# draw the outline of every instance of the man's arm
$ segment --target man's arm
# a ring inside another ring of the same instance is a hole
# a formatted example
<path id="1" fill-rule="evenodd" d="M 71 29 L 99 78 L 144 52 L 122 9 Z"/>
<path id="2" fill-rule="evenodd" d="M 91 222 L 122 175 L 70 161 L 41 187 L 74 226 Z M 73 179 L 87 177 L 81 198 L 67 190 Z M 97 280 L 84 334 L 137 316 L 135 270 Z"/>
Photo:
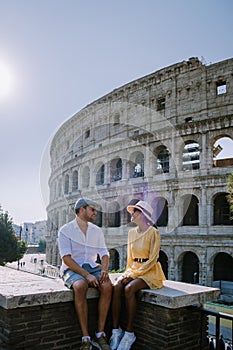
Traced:
<path id="1" fill-rule="evenodd" d="M 108 269 L 109 263 L 109 257 L 108 255 L 104 255 L 101 259 L 101 268 L 100 279 L 100 283 L 102 283 L 108 281 L 109 281 Z"/>

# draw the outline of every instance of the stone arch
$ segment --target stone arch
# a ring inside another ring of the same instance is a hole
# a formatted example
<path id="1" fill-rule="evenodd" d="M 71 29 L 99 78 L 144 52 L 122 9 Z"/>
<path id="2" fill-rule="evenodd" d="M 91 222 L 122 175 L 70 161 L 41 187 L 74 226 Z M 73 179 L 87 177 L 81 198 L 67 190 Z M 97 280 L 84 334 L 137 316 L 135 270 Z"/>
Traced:
<path id="1" fill-rule="evenodd" d="M 168 204 L 167 200 L 163 197 L 155 197 L 157 198 L 153 199 L 151 205 L 153 209 L 153 214 L 152 216 L 153 220 L 157 226 L 167 226 L 168 222 Z"/>
<path id="2" fill-rule="evenodd" d="M 135 151 L 130 155 L 129 162 L 129 177 L 131 178 L 136 177 L 140 177 L 144 176 L 144 155 L 143 153 L 139 151 Z"/>
<path id="3" fill-rule="evenodd" d="M 66 222 L 67 213 L 65 209 L 64 208 L 62 212 L 61 225 L 64 225 Z"/>
<path id="4" fill-rule="evenodd" d="M 120 227 L 121 223 L 121 219 L 120 206 L 117 202 L 112 202 L 108 207 L 107 217 L 108 227 Z"/>
<path id="5" fill-rule="evenodd" d="M 185 226 L 198 226 L 199 224 L 199 203 L 198 199 L 195 195 L 191 194 L 188 194 L 182 197 L 183 214 L 182 218 L 183 217 L 182 225 Z"/>
<path id="6" fill-rule="evenodd" d="M 82 187 L 84 188 L 88 188 L 90 185 L 90 168 L 87 166 L 85 166 L 82 171 Z"/>
<path id="7" fill-rule="evenodd" d="M 213 279 L 214 281 L 218 280 L 233 281 L 233 257 L 229 254 L 224 252 L 220 252 L 215 256 L 214 260 L 213 269 Z"/>
<path id="8" fill-rule="evenodd" d="M 63 179 L 59 178 L 58 183 L 58 197 L 59 199 L 62 195 L 62 180 Z"/>
<path id="9" fill-rule="evenodd" d="M 115 270 L 115 271 L 119 270 L 120 266 L 119 261 L 119 252 L 115 249 L 110 249 L 109 254 L 110 252 L 110 259 L 109 270 L 112 271 L 110 270 Z"/>
<path id="10" fill-rule="evenodd" d="M 72 192 L 74 192 L 78 190 L 78 171 L 76 170 L 74 170 L 72 174 Z"/>
<path id="11" fill-rule="evenodd" d="M 200 150 L 199 143 L 193 140 L 187 140 L 189 141 L 185 141 L 185 146 L 183 147 L 182 154 L 182 170 L 184 171 L 195 170 L 200 168 Z"/>
<path id="12" fill-rule="evenodd" d="M 232 137 L 226 134 L 221 134 L 214 138 L 212 142 L 212 147 L 213 167 L 225 167 L 232 166 L 233 164 L 233 141 Z"/>
<path id="13" fill-rule="evenodd" d="M 155 169 L 156 174 L 165 173 L 169 173 L 170 165 L 170 155 L 169 151 L 167 147 L 163 145 L 159 145 L 153 152 L 156 158 L 156 171 Z"/>
<path id="14" fill-rule="evenodd" d="M 69 175 L 67 174 L 65 174 L 64 181 L 64 194 L 68 194 L 69 192 Z"/>
<path id="15" fill-rule="evenodd" d="M 97 214 L 95 218 L 95 224 L 100 227 L 102 227 L 103 223 L 103 215 L 102 208 L 103 207 L 99 206 L 97 212 Z"/>
<path id="16" fill-rule="evenodd" d="M 118 181 L 122 179 L 122 159 L 120 158 L 114 158 L 116 159 L 112 159 L 110 163 L 110 180 L 111 182 Z"/>
<path id="17" fill-rule="evenodd" d="M 168 257 L 166 253 L 164 251 L 160 250 L 159 255 L 158 261 L 159 261 L 161 265 L 166 278 L 168 279 Z"/>
<path id="18" fill-rule="evenodd" d="M 181 263 L 181 280 L 182 282 L 191 283 L 199 283 L 199 261 L 198 257 L 195 253 L 191 251 L 187 251 L 182 254 Z"/>
<path id="19" fill-rule="evenodd" d="M 226 197 L 227 195 L 228 194 L 224 192 L 216 194 L 213 198 L 213 225 L 232 225 L 233 223 L 231 219 L 230 206 L 228 202 Z"/>
<path id="20" fill-rule="evenodd" d="M 105 165 L 103 163 L 99 163 L 96 168 L 96 185 L 102 185 L 104 184 L 105 172 Z"/>

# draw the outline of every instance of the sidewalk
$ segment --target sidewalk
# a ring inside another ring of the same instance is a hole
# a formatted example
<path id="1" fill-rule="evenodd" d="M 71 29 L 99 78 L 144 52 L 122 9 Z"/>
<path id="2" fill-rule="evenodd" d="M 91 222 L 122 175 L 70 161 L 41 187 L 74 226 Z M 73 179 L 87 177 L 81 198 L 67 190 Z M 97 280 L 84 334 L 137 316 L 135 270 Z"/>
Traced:
<path id="1" fill-rule="evenodd" d="M 59 276 L 59 269 L 56 267 L 48 264 L 45 259 L 46 259 L 46 254 L 39 253 L 35 254 L 25 254 L 21 260 L 10 263 L 7 263 L 6 266 L 15 269 L 39 275 L 44 275 L 53 278 L 58 278 Z"/>

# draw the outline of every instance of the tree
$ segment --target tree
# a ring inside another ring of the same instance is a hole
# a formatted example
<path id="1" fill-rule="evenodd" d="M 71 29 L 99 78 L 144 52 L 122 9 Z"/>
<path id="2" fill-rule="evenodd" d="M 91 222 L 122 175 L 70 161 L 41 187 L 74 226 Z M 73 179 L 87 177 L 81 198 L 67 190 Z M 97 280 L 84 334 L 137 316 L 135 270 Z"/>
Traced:
<path id="1" fill-rule="evenodd" d="M 25 253 L 27 249 L 27 244 L 23 241 L 18 241 L 13 228 L 13 223 L 11 218 L 9 217 L 8 212 L 4 212 L 0 209 L 0 265 L 3 266 L 8 262 L 11 262 L 16 261 L 22 258 Z"/>
<path id="2" fill-rule="evenodd" d="M 229 194 L 227 195 L 227 199 L 230 206 L 230 210 L 232 214 L 232 220 L 233 218 L 233 171 L 228 177 L 228 188 Z"/>

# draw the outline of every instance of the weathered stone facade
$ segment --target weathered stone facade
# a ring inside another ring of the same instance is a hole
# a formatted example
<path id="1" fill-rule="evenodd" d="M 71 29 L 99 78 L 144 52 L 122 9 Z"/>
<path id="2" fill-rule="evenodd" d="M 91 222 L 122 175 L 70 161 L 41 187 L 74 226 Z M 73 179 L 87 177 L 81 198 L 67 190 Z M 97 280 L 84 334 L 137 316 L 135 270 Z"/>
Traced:
<path id="1" fill-rule="evenodd" d="M 84 108 L 63 124 L 54 136 L 51 146 L 50 202 L 47 209 L 48 216 L 47 261 L 54 265 L 60 265 L 56 239 L 59 226 L 74 218 L 73 207 L 76 200 L 82 196 L 96 200 L 99 204 L 98 224 L 102 226 L 111 255 L 111 268 L 116 269 L 125 267 L 127 234 L 130 225 L 126 207 L 131 200 L 140 199 L 148 201 L 154 208 L 154 217 L 161 234 L 161 262 L 168 278 L 173 280 L 212 285 L 213 280 L 220 279 L 231 280 L 233 261 L 233 224 L 230 218 L 229 206 L 226 199 L 228 176 L 233 170 L 233 149 L 231 158 L 221 161 L 215 160 L 218 149 L 215 142 L 222 137 L 230 137 L 233 141 L 233 58 L 207 66 L 196 58 L 190 59 L 165 68 L 118 88 Z"/>

